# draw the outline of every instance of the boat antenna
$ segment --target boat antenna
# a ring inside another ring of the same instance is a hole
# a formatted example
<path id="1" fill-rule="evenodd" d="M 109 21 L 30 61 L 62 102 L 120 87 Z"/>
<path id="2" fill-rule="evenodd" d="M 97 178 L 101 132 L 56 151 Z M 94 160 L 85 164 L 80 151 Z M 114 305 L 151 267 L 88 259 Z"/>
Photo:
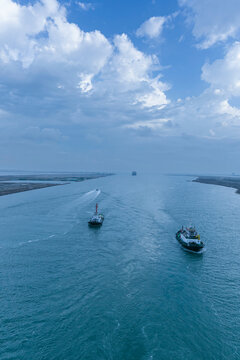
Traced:
<path id="1" fill-rule="evenodd" d="M 98 204 L 96 202 L 96 215 L 98 211 Z"/>

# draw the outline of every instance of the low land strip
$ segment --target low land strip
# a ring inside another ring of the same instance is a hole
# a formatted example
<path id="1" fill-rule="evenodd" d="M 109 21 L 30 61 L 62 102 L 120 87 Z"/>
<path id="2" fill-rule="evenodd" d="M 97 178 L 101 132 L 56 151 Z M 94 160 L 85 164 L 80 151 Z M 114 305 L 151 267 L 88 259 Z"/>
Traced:
<path id="1" fill-rule="evenodd" d="M 16 193 L 26 191 L 48 187 L 59 185 L 61 184 L 39 183 L 18 183 L 4 182 L 0 182 L 0 196 Z"/>
<path id="2" fill-rule="evenodd" d="M 211 176 L 200 176 L 193 180 L 193 182 L 197 182 L 201 183 L 217 185 L 228 187 L 230 187 L 236 189 L 236 193 L 240 194 L 240 177 L 229 177 Z"/>
<path id="3" fill-rule="evenodd" d="M 101 177 L 108 176 L 114 174 L 98 173 L 82 173 L 80 174 L 51 174 L 17 175 L 4 175 L 0 176 L 0 196 L 21 192 L 55 186 L 67 184 L 73 182 L 80 182 L 86 180 L 95 179 Z"/>

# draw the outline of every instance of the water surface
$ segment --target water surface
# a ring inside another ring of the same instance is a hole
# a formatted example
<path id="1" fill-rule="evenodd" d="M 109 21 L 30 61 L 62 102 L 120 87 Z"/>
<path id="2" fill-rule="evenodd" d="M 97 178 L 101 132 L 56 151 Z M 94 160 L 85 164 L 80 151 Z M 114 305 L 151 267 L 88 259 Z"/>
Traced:
<path id="1" fill-rule="evenodd" d="M 0 359 L 37 360 L 111 359 L 116 360 L 179 359 L 240 360 L 240 309 L 239 305 L 240 291 L 240 198 L 233 189 L 190 182 L 191 178 L 141 174 L 135 177 L 128 175 L 120 175 L 77 183 L 4 196 L 0 198 L 0 345 Z M 195 224 L 206 244 L 206 251 L 201 255 L 192 254 L 183 250 L 175 239 L 175 233 L 181 225 L 190 223 Z M 101 229 L 92 229 L 87 226 L 88 219 L 94 210 L 96 201 L 106 218 Z"/>

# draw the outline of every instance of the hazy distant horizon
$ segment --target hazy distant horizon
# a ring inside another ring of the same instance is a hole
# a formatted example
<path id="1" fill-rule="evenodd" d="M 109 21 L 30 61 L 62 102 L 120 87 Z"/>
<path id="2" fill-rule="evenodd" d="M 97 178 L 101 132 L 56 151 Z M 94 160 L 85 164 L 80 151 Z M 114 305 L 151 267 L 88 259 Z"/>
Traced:
<path id="1" fill-rule="evenodd" d="M 0 176 L 6 175 L 10 174 L 15 175 L 30 174 L 28 175 L 41 174 L 74 174 L 78 175 L 85 174 L 101 174 L 99 173 L 110 175 L 124 175 L 128 174 L 131 175 L 132 171 L 135 170 L 137 171 L 137 175 L 148 175 L 146 174 L 152 175 L 150 174 L 157 175 L 155 174 L 166 176 L 187 176 L 191 177 L 204 176 L 236 176 L 236 177 L 240 176 L 240 173 L 229 173 L 207 172 L 203 172 L 193 173 L 189 172 L 177 173 L 171 172 L 173 173 L 162 173 L 158 171 L 153 172 L 155 171 L 150 172 L 146 171 L 140 171 L 135 169 L 128 171 L 115 171 L 117 172 L 109 171 L 103 171 L 105 170 L 99 171 L 75 171 L 77 170 L 69 171 L 64 171 L 58 170 L 54 171 L 46 170 L 33 170 L 13 169 L 0 169 Z"/>

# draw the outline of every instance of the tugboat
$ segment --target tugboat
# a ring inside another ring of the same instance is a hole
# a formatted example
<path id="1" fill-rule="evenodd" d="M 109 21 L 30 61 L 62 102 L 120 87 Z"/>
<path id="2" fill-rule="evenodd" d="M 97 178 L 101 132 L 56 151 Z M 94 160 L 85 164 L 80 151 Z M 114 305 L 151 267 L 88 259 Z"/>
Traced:
<path id="1" fill-rule="evenodd" d="M 98 204 L 96 204 L 96 210 L 94 214 L 90 219 L 88 222 L 89 226 L 101 226 L 104 220 L 104 215 L 100 214 L 98 214 Z"/>
<path id="2" fill-rule="evenodd" d="M 204 245 L 204 244 L 200 239 L 200 235 L 199 235 L 194 227 L 184 228 L 182 225 L 182 229 L 177 232 L 176 234 L 176 238 L 182 246 L 186 249 L 194 252 L 198 252 L 203 249 Z"/>

